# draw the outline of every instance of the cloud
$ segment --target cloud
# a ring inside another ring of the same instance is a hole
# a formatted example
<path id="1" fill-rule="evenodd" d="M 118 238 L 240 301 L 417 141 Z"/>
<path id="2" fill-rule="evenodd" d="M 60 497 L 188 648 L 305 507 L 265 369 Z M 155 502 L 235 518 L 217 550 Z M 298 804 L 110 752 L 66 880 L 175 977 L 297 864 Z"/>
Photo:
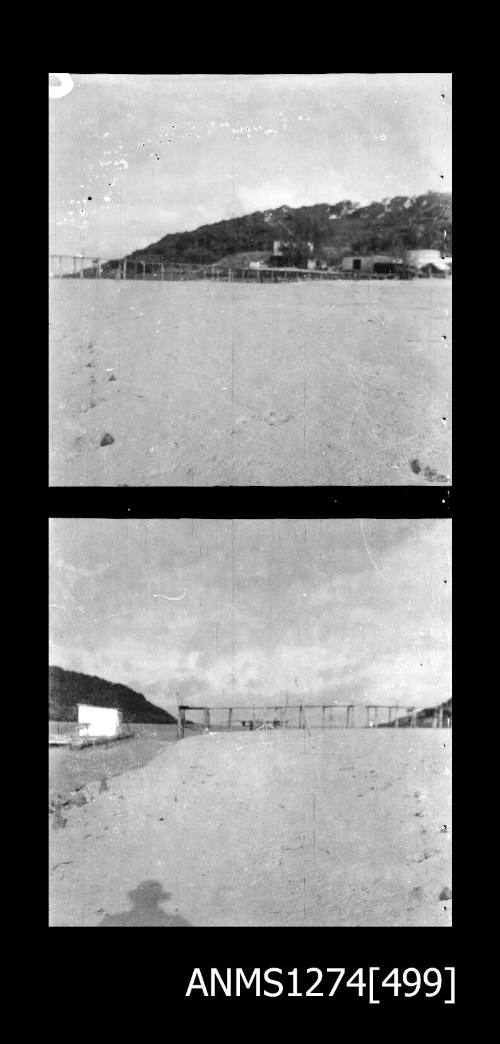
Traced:
<path id="1" fill-rule="evenodd" d="M 51 103 L 51 251 L 57 253 L 88 253 L 105 258 L 144 247 L 170 232 L 178 232 L 261 209 L 338 202 L 347 198 L 367 202 L 392 194 L 414 195 L 433 189 L 451 188 L 451 151 L 449 101 L 451 86 L 449 74 L 372 74 L 237 76 L 74 74 L 74 90 L 61 102 Z M 68 218 L 65 200 L 80 198 L 82 189 L 93 198 L 83 217 Z M 120 177 L 109 187 L 109 171 Z M 112 203 L 103 202 L 104 193 L 110 195 Z"/>
<path id="2" fill-rule="evenodd" d="M 200 700 L 245 702 L 259 695 L 271 701 L 284 692 L 300 693 L 309 699 L 324 691 L 351 693 L 353 699 L 382 703 L 402 700 L 435 702 L 449 686 L 450 604 L 450 523 L 446 520 L 363 520 L 363 531 L 359 520 L 52 520 L 51 630 L 53 663 L 98 674 L 146 691 L 154 702 L 171 703 L 178 689 L 194 702 L 197 686 Z M 185 592 L 178 602 L 156 597 L 160 593 Z"/>

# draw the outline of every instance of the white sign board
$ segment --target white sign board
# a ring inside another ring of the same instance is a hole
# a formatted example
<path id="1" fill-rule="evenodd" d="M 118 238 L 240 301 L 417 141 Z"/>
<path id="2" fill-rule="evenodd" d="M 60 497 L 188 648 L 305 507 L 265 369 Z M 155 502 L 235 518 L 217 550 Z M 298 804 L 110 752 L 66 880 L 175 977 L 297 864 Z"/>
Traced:
<path id="1" fill-rule="evenodd" d="M 120 712 L 115 708 L 101 707 L 78 704 L 78 721 L 81 725 L 79 732 L 80 736 L 113 736 L 117 733 L 121 719 Z"/>

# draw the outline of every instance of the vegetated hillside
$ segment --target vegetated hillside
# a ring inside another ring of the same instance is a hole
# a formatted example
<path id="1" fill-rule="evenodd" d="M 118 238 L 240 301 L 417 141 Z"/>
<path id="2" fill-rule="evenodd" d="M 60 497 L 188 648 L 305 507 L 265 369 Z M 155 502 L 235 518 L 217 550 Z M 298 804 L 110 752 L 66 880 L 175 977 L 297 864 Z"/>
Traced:
<path id="1" fill-rule="evenodd" d="M 77 721 L 77 704 L 81 703 L 93 706 L 116 707 L 122 712 L 124 722 L 164 724 L 175 724 L 176 720 L 172 715 L 151 703 L 141 694 L 126 686 L 82 673 L 70 671 L 52 665 L 49 669 L 49 719 L 61 721 Z"/>
<path id="2" fill-rule="evenodd" d="M 252 263 L 258 262 L 266 264 L 269 257 L 269 251 L 261 250 L 256 251 L 248 251 L 238 252 L 234 254 L 228 254 L 223 257 L 218 259 L 217 264 L 225 268 L 247 268 Z"/>
<path id="3" fill-rule="evenodd" d="M 416 197 L 400 196 L 363 206 L 350 201 L 293 208 L 285 206 L 203 226 L 193 231 L 169 234 L 147 247 L 130 254 L 130 258 L 139 258 L 143 255 L 155 256 L 171 263 L 214 263 L 238 253 L 271 252 L 274 240 L 286 241 L 298 256 L 291 262 L 298 264 L 310 255 L 304 252 L 305 243 L 313 243 L 315 257 L 335 264 L 348 253 L 368 254 L 373 252 L 399 255 L 406 249 L 426 248 L 440 250 L 445 256 L 452 253 L 451 193 L 429 192 Z"/>

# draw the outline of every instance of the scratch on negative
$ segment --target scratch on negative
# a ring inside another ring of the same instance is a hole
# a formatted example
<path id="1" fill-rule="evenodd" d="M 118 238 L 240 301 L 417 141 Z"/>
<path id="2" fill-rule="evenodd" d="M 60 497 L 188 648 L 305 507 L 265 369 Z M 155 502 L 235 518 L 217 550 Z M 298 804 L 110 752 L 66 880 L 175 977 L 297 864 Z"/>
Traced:
<path id="1" fill-rule="evenodd" d="M 163 599 L 170 600 L 182 600 L 185 596 L 187 592 L 187 588 L 185 588 L 183 594 L 180 596 L 167 596 L 163 594 L 155 594 L 152 596 L 156 598 L 158 597 L 165 598 Z"/>
<path id="2" fill-rule="evenodd" d="M 381 571 L 375 562 L 371 554 L 366 538 L 363 525 L 363 520 L 364 519 L 360 518 L 360 524 L 364 545 L 368 556 L 372 564 L 375 569 L 383 578 L 385 580 L 387 579 L 386 575 Z"/>

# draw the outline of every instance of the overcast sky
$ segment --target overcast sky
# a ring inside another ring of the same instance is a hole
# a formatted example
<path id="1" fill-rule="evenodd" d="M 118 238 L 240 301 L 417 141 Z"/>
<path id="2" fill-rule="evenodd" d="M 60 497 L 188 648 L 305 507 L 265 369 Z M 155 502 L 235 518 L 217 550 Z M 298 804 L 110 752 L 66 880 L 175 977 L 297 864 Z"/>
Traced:
<path id="1" fill-rule="evenodd" d="M 177 691 L 189 703 L 270 702 L 279 695 L 312 700 L 431 705 L 450 697 L 451 522 L 447 520 L 134 520 L 56 519 L 51 521 L 51 663 L 132 686 L 163 707 L 175 705 Z"/>
<path id="2" fill-rule="evenodd" d="M 194 229 L 200 225 L 282 205 L 296 206 L 349 200 L 365 203 L 398 195 L 417 195 L 430 190 L 451 190 L 451 74 L 356 74 L 244 76 L 194 75 L 71 74 L 71 92 L 50 100 L 50 252 L 115 257 L 149 245 L 167 233 Z"/>

